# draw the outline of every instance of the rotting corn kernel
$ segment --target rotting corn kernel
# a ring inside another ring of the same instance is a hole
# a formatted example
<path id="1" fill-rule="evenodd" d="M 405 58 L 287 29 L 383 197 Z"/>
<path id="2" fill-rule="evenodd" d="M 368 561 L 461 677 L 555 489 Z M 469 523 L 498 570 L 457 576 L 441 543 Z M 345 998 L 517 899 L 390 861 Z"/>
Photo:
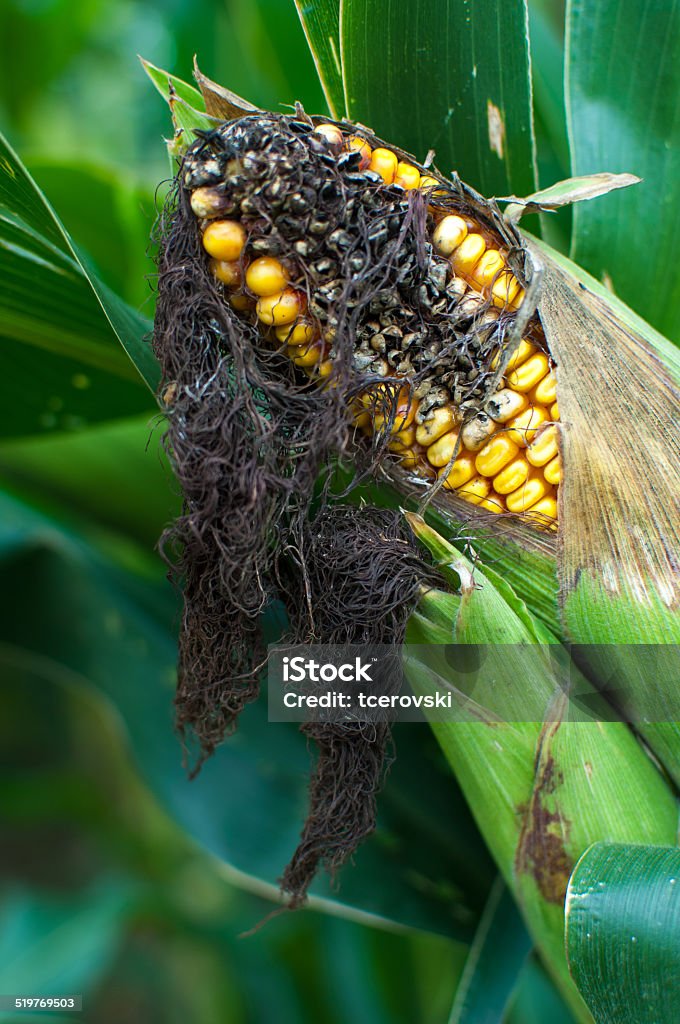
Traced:
<path id="1" fill-rule="evenodd" d="M 324 123 L 315 127 L 314 133 L 323 136 L 332 146 L 341 146 L 343 142 L 343 135 L 341 130 L 336 125 Z"/>
<path id="2" fill-rule="evenodd" d="M 354 135 L 349 137 L 346 142 L 346 146 L 349 151 L 358 151 L 361 156 L 359 167 L 360 171 L 368 168 L 370 162 L 372 151 L 370 145 L 362 137 Z"/>
<path id="3" fill-rule="evenodd" d="M 425 448 L 440 438 L 443 434 L 452 430 L 460 422 L 460 416 L 452 405 L 436 407 L 424 422 L 418 425 L 416 433 L 416 441 Z"/>

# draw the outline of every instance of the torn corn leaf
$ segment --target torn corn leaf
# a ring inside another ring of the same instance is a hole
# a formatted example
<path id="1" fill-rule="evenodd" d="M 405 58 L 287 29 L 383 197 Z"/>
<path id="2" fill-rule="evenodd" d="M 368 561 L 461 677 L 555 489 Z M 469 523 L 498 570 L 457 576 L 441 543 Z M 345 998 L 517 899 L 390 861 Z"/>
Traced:
<path id="1" fill-rule="evenodd" d="M 538 211 L 548 212 L 557 210 L 568 205 L 602 196 L 614 190 L 631 186 L 640 183 L 641 179 L 635 175 L 626 173 L 618 174 L 604 172 L 595 174 L 576 177 L 566 179 L 521 199 L 515 196 L 498 198 L 498 202 L 508 202 L 504 215 L 509 222 L 516 223 L 526 214 Z"/>
<path id="2" fill-rule="evenodd" d="M 583 851 L 596 840 L 674 843 L 677 812 L 673 794 L 626 726 L 617 722 L 567 721 L 561 717 L 568 709 L 559 688 L 547 673 L 524 674 L 510 669 L 514 692 L 507 695 L 506 716 L 514 708 L 519 721 L 484 719 L 479 699 L 473 706 L 465 693 L 460 695 L 459 720 L 451 723 L 433 722 L 432 727 L 460 783 L 479 826 L 509 887 L 518 901 L 535 942 L 579 1020 L 590 1020 L 569 976 L 563 947 L 564 897 L 571 870 Z M 487 570 L 472 563 L 416 517 L 409 517 L 410 524 L 441 565 L 444 561 L 464 581 L 459 596 L 430 593 L 422 599 L 408 629 L 407 642 L 422 643 L 446 636 L 445 618 L 449 617 L 448 644 L 496 645 L 499 637 L 519 645 L 535 645 L 535 635 L 521 602 L 504 590 L 508 602 L 486 576 Z M 407 660 L 407 671 L 415 690 L 427 692 L 445 662 L 432 653 L 421 665 Z M 532 697 L 542 694 L 550 713 L 544 721 L 524 721 Z M 487 684 L 492 688 L 503 675 L 495 664 Z M 538 663 L 526 658 L 529 673 Z M 475 697 L 483 696 L 483 688 L 475 687 Z"/>

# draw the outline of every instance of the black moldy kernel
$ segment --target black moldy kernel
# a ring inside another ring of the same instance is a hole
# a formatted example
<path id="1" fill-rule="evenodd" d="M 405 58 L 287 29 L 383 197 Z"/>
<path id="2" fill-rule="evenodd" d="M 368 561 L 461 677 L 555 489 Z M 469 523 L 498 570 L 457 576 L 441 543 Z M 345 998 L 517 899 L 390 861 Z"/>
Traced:
<path id="1" fill-rule="evenodd" d="M 398 643 L 421 586 L 431 582 L 432 570 L 407 544 L 395 521 L 383 523 L 377 509 L 335 506 L 328 469 L 338 460 L 353 467 L 356 482 L 391 461 L 386 430 L 360 439 L 347 414 L 352 397 L 375 395 L 388 427 L 393 425 L 405 372 L 420 401 L 433 408 L 451 399 L 476 413 L 498 383 L 490 358 L 509 343 L 518 314 L 507 312 L 486 320 L 488 301 L 465 307 L 446 281 L 445 269 L 428 240 L 432 227 L 426 196 L 384 184 L 379 176 L 361 169 L 361 153 L 335 153 L 304 119 L 256 113 L 204 134 L 188 152 L 160 223 L 159 284 L 153 346 L 160 363 L 168 426 L 164 441 L 184 496 L 183 513 L 162 537 L 161 547 L 184 594 L 176 702 L 178 727 L 183 740 L 200 746 L 194 771 L 234 727 L 240 711 L 258 694 L 258 679 L 266 657 L 259 624 L 266 607 L 279 597 L 290 610 L 290 641 Z M 302 901 L 318 864 L 336 869 L 374 825 L 375 801 L 389 739 L 388 727 L 313 723 L 303 728 L 319 743 L 320 755 L 310 792 L 311 808 L 299 847 L 281 883 L 296 904 Z M 245 230 L 248 257 L 276 256 L 322 331 L 333 373 L 322 387 L 294 366 L 271 330 L 265 336 L 246 294 L 238 310 L 214 275 L 201 242 L 202 223 L 192 210 L 191 192 L 209 187 L 216 216 L 238 220 Z M 459 182 L 437 185 L 437 205 L 469 216 L 521 262 L 522 250 L 495 210 Z M 344 537 L 342 557 L 328 557 L 338 537 Z"/>

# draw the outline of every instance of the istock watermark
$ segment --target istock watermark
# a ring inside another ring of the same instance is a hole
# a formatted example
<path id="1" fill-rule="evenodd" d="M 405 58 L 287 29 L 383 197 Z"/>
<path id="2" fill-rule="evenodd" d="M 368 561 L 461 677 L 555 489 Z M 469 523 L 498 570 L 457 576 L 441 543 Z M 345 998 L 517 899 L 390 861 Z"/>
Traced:
<path id="1" fill-rule="evenodd" d="M 680 721 L 680 648 L 676 645 L 480 645 L 404 645 L 406 646 L 348 645 L 271 646 L 268 651 L 269 720 L 303 722 L 313 719 L 334 722 L 361 721 L 506 721 L 624 721 L 634 724 Z"/>

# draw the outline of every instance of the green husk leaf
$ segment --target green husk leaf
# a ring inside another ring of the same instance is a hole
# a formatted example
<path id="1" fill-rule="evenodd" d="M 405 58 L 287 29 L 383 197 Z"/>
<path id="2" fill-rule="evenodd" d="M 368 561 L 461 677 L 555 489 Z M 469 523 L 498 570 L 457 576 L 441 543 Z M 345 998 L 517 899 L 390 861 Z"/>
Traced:
<path id="1" fill-rule="evenodd" d="M 570 879 L 566 904 L 566 947 L 571 973 L 598 1024 L 675 1024 L 680 1002 L 680 973 L 678 967 L 678 949 L 680 945 L 680 852 L 678 848 L 598 843 L 589 848 L 578 862 Z"/>
<path id="2" fill-rule="evenodd" d="M 144 70 L 162 97 L 167 100 L 172 89 L 176 96 L 190 106 L 201 112 L 207 113 L 204 100 L 200 90 L 178 77 L 156 66 L 139 55 L 140 61 Z"/>
<path id="3" fill-rule="evenodd" d="M 341 60 L 340 33 L 340 8 L 336 0 L 295 0 L 295 4 L 316 68 L 321 83 L 331 116 L 340 120 L 346 113 Z"/>

